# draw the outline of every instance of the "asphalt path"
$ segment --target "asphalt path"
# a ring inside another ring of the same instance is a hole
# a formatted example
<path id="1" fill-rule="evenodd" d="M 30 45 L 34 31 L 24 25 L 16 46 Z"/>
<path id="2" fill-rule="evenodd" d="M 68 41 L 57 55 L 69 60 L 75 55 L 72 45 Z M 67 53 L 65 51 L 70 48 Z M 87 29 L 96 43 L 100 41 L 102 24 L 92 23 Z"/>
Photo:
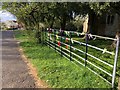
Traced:
<path id="1" fill-rule="evenodd" d="M 35 81 L 32 76 L 27 72 L 29 72 L 27 64 L 22 60 L 19 50 L 18 51 L 19 45 L 17 44 L 17 40 L 14 39 L 14 35 L 13 31 L 2 31 L 2 88 L 35 88 Z"/>

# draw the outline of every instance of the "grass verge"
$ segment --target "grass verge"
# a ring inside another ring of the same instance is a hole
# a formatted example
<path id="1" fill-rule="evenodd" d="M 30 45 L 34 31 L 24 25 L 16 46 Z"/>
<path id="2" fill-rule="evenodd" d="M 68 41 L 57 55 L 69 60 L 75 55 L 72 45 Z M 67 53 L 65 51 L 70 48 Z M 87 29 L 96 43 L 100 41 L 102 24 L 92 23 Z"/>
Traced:
<path id="1" fill-rule="evenodd" d="M 31 37 L 26 34 L 26 31 L 15 31 L 15 35 L 16 39 L 20 41 L 21 42 L 20 45 L 23 49 L 25 54 L 30 60 L 30 61 L 37 69 L 39 78 L 45 80 L 48 85 L 53 88 L 110 88 L 111 86 L 106 82 L 97 76 L 86 68 L 82 66 L 79 66 L 79 67 L 75 65 L 68 60 L 63 57 L 62 57 L 57 53 L 53 50 L 51 49 L 47 46 L 43 46 L 36 43 Z"/>

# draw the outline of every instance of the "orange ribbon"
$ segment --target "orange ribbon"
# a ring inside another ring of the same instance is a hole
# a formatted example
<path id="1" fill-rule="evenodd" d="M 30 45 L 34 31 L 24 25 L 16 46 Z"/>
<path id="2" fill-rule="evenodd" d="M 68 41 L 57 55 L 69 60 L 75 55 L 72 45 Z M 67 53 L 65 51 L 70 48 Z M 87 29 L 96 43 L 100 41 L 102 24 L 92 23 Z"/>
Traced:
<path id="1" fill-rule="evenodd" d="M 66 49 L 68 49 L 68 45 L 66 45 Z"/>
<path id="2" fill-rule="evenodd" d="M 68 42 L 68 38 L 66 38 L 66 42 Z"/>

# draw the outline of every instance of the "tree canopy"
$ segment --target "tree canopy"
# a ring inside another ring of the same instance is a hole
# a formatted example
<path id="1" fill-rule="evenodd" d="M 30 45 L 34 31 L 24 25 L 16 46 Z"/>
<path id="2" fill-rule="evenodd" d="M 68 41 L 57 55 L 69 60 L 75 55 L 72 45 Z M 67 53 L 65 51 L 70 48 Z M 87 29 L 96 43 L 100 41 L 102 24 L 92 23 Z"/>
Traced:
<path id="1" fill-rule="evenodd" d="M 53 27 L 54 24 L 56 20 L 59 21 L 62 29 L 65 29 L 66 23 L 73 19 L 74 17 L 74 15 L 84 15 L 88 13 L 88 15 L 91 11 L 93 12 L 97 15 L 99 16 L 106 12 L 109 13 L 118 13 L 120 16 L 120 2 L 88 2 L 81 3 L 80 1 L 79 3 L 77 2 L 45 2 L 5 2 L 7 3 L 3 3 L 3 9 L 5 9 L 9 11 L 15 15 L 17 16 L 18 21 L 23 22 L 27 28 L 39 28 L 39 24 L 40 22 L 44 23 L 49 27 Z"/>

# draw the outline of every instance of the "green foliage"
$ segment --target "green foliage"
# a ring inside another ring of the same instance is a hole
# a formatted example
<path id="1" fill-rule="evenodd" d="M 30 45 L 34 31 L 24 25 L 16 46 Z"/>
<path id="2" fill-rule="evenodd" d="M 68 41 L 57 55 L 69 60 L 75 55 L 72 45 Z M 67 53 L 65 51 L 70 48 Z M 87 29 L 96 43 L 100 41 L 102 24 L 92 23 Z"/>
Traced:
<path id="1" fill-rule="evenodd" d="M 84 15 L 94 13 L 99 16 L 106 12 L 110 13 L 114 12 L 113 11 L 118 13 L 120 16 L 120 2 L 112 2 L 114 3 L 106 2 L 83 2 L 85 3 L 77 2 L 43 2 L 4 2 L 2 7 L 8 11 L 9 11 L 14 14 L 17 18 L 19 22 L 21 22 L 25 25 L 26 29 L 31 30 L 36 30 L 36 32 L 41 32 L 41 27 L 40 23 L 42 23 L 44 24 L 43 28 L 49 27 L 52 28 L 60 28 L 64 30 L 65 29 L 69 29 L 81 31 L 82 29 L 82 24 L 83 24 L 81 20 L 74 21 L 74 18 L 75 16 L 80 15 Z M 42 38 L 42 36 L 39 36 L 39 38 Z M 73 18 L 73 16 L 73 12 L 74 14 L 75 15 Z"/>
<path id="2" fill-rule="evenodd" d="M 48 87 L 57 88 L 110 88 L 110 85 L 109 85 L 104 81 L 100 78 L 94 74 L 86 68 L 80 65 L 79 67 L 75 65 L 63 57 L 62 57 L 57 53 L 53 50 L 47 47 L 48 46 L 43 46 L 35 43 L 35 42 L 27 39 L 31 38 L 26 34 L 25 35 L 25 31 L 16 31 L 15 34 L 16 38 L 21 41 L 22 40 L 22 42 L 20 44 L 20 45 L 24 50 L 25 55 L 29 58 L 32 64 L 37 68 L 38 74 L 39 78 L 45 80 L 45 82 L 50 86 Z"/>
<path id="3" fill-rule="evenodd" d="M 76 2 L 49 2 L 51 3 L 45 2 L 13 2 L 6 2 L 4 3 L 3 4 L 3 9 L 6 9 L 12 13 L 16 15 L 17 19 L 25 24 L 25 26 L 30 28 L 30 27 L 39 29 L 39 23 L 42 22 L 43 22 L 48 25 L 47 26 L 52 28 L 54 26 L 55 20 L 59 21 L 61 25 L 60 27 L 64 29 L 65 29 L 66 23 L 72 20 L 73 18 L 73 13 L 74 11 L 75 15 L 81 15 L 90 14 L 91 11 L 94 11 L 97 15 L 101 15 L 106 12 L 113 12 L 113 11 L 118 13 L 119 15 L 120 8 L 119 10 L 120 2 L 93 2 L 87 2 L 83 3 L 79 2 L 80 3 Z"/>
<path id="4" fill-rule="evenodd" d="M 68 24 L 67 22 L 66 29 L 67 30 L 74 31 L 78 30 L 77 29 L 73 22 L 69 22 Z"/>
<path id="5" fill-rule="evenodd" d="M 73 12 L 77 13 L 79 12 L 81 7 L 80 4 L 81 3 L 71 3 L 65 2 L 67 3 L 63 3 L 53 2 L 55 3 L 39 2 L 35 3 L 31 2 L 11 2 L 13 3 L 6 2 L 5 4 L 4 2 L 3 8 L 7 9 L 9 11 L 14 14 L 15 14 L 19 21 L 23 22 L 24 23 L 26 27 L 34 27 L 38 29 L 38 25 L 41 21 L 42 22 L 48 23 L 46 24 L 50 26 L 48 27 L 52 27 L 54 23 L 54 20 L 59 19 L 60 21 L 61 27 L 65 28 L 65 26 L 66 22 L 71 20 L 73 18 L 72 15 Z"/>
<path id="6" fill-rule="evenodd" d="M 94 11 L 97 15 L 101 15 L 107 12 L 108 13 L 118 13 L 116 14 L 120 15 L 120 2 L 96 2 L 92 3 L 89 3 L 90 9 Z"/>
<path id="7" fill-rule="evenodd" d="M 91 3 L 89 4 L 91 9 L 95 11 L 94 12 L 98 15 L 101 15 L 108 10 L 110 6 L 109 3 L 109 2 L 104 3 L 106 2 L 94 2 L 96 3 Z"/>

